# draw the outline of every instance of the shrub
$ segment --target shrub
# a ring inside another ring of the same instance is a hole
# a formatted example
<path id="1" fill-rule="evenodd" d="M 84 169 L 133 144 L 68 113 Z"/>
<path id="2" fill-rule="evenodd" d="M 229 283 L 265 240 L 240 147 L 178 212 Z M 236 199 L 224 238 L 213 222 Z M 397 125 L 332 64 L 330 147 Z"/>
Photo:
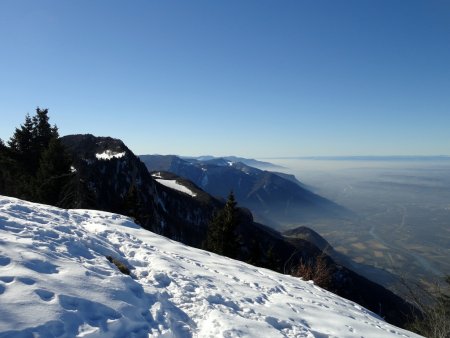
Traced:
<path id="1" fill-rule="evenodd" d="M 321 256 L 316 257 L 315 262 L 311 259 L 305 262 L 306 261 L 301 260 L 297 268 L 294 272 L 294 276 L 303 278 L 305 280 L 313 280 L 315 284 L 323 288 L 327 289 L 331 287 L 332 281 L 332 273 L 330 268 L 327 263 L 324 255 L 319 255 Z"/>
<path id="2" fill-rule="evenodd" d="M 107 256 L 108 261 L 114 264 L 123 274 L 130 275 L 131 272 L 130 271 L 128 267 L 123 263 L 117 259 L 112 257 L 113 256 Z"/>
<path id="3" fill-rule="evenodd" d="M 437 282 L 429 289 L 427 290 L 417 285 L 413 288 L 403 280 L 402 281 L 403 286 L 407 289 L 408 299 L 414 306 L 418 310 L 412 311 L 412 317 L 407 326 L 408 329 L 430 338 L 450 338 L 450 276 L 447 276 L 445 280 L 445 284 L 441 284 Z"/>

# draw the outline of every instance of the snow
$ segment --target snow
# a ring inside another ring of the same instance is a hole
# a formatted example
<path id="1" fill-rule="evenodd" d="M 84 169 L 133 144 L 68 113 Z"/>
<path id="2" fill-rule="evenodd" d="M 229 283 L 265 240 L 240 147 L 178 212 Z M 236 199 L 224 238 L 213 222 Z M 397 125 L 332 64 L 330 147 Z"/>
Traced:
<path id="1" fill-rule="evenodd" d="M 193 191 L 181 184 L 175 180 L 157 179 L 155 180 L 157 181 L 161 184 L 172 189 L 182 192 L 189 195 L 193 197 L 197 196 L 197 194 L 193 192 Z"/>
<path id="2" fill-rule="evenodd" d="M 90 210 L 65 210 L 0 196 L 0 337 L 245 337 L 419 337 L 414 334 L 388 324 L 369 311 L 352 302 L 339 297 L 305 281 L 192 248 L 142 229 L 125 216 Z M 131 276 L 122 274 L 105 256 L 112 256 L 127 265 L 132 271 Z"/>
<path id="3" fill-rule="evenodd" d="M 102 153 L 98 153 L 95 155 L 97 159 L 102 160 L 109 160 L 113 158 L 122 158 L 127 153 L 123 152 L 115 152 L 111 150 L 107 150 Z"/>
<path id="4" fill-rule="evenodd" d="M 151 175 L 153 178 L 157 178 L 162 179 L 163 177 L 161 176 L 161 172 L 154 172 L 156 173 L 152 173 Z"/>

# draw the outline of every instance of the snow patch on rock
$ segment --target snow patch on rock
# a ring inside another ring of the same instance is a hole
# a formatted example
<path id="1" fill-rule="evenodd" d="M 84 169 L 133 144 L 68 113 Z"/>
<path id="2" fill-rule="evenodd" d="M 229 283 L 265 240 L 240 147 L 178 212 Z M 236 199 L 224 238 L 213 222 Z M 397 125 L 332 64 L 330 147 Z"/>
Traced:
<path id="1" fill-rule="evenodd" d="M 127 153 L 123 152 L 116 152 L 111 150 L 107 150 L 102 153 L 98 153 L 95 155 L 97 159 L 102 160 L 110 160 L 114 158 L 122 158 Z"/>
<path id="2" fill-rule="evenodd" d="M 198 195 L 185 186 L 181 184 L 175 180 L 157 179 L 156 180 L 156 181 L 165 186 L 170 188 L 184 193 L 194 197 Z"/>

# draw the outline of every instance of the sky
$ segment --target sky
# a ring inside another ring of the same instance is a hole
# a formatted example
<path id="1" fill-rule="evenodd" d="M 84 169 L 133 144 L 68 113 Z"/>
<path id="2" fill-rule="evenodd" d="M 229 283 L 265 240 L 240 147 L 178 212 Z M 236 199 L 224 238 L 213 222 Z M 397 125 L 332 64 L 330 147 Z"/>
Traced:
<path id="1" fill-rule="evenodd" d="M 135 154 L 232 155 L 248 157 L 386 155 L 450 155 L 450 1 L 350 0 L 287 0 L 173 1 L 53 0 L 1 0 L 0 5 L 0 137 L 6 141 L 28 113 L 33 114 L 36 107 L 48 108 L 51 122 L 57 124 L 61 135 L 80 133 L 121 138 Z"/>

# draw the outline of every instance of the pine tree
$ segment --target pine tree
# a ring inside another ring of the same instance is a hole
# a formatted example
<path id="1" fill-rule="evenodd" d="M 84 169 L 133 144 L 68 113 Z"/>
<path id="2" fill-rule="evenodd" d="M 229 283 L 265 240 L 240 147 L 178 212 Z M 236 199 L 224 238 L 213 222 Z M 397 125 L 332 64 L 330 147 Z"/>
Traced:
<path id="1" fill-rule="evenodd" d="M 237 257 L 238 243 L 236 234 L 236 230 L 239 223 L 237 208 L 236 209 L 237 204 L 234 197 L 234 194 L 231 192 L 223 209 L 219 211 L 210 224 L 208 228 L 207 243 L 207 247 L 210 251 L 233 258 Z"/>
<path id="2" fill-rule="evenodd" d="M 49 125 L 48 109 L 41 109 L 37 107 L 35 116 L 26 115 L 25 121 L 14 133 L 8 142 L 8 147 L 0 143 L 0 192 L 12 196 L 33 201 L 54 204 L 58 201 L 57 193 L 67 181 L 67 176 L 70 172 L 70 162 L 62 146 L 58 140 L 58 127 Z"/>
<path id="3" fill-rule="evenodd" d="M 131 217 L 137 222 L 138 219 L 140 214 L 141 207 L 138 196 L 138 192 L 136 187 L 137 186 L 133 184 L 129 189 L 123 200 L 123 213 Z"/>
<path id="4" fill-rule="evenodd" d="M 266 255 L 267 259 L 266 263 L 266 267 L 272 270 L 285 273 L 281 268 L 281 263 L 279 259 L 276 255 L 275 252 L 274 247 L 272 244 L 267 251 Z"/>
<path id="5" fill-rule="evenodd" d="M 63 208 L 69 208 L 86 209 L 88 208 L 93 209 L 97 208 L 95 195 L 88 187 L 88 183 L 79 177 L 76 172 L 72 172 L 67 184 L 63 188 L 60 194 L 58 205 Z"/>
<path id="6" fill-rule="evenodd" d="M 8 144 L 13 156 L 16 160 L 20 162 L 26 172 L 31 175 L 35 174 L 39 157 L 39 153 L 36 153 L 35 146 L 35 126 L 32 118 L 27 114 L 23 125 L 16 129 L 13 135 L 9 140 Z"/>
<path id="7" fill-rule="evenodd" d="M 9 185 L 10 180 L 11 182 L 10 176 L 9 167 L 7 164 L 8 160 L 8 156 L 7 155 L 8 149 L 5 145 L 2 139 L 0 139 L 0 194 L 7 194 L 7 188 Z"/>
<path id="8" fill-rule="evenodd" d="M 14 159 L 18 161 L 28 175 L 35 176 L 37 172 L 42 154 L 48 147 L 52 139 L 58 137 L 58 130 L 56 126 L 52 126 L 49 124 L 48 109 L 40 109 L 39 106 L 36 110 L 36 115 L 32 117 L 28 114 L 26 115 L 24 124 L 17 128 L 8 143 L 10 149 Z"/>
<path id="9" fill-rule="evenodd" d="M 51 140 L 59 137 L 57 127 L 55 126 L 52 127 L 49 122 L 48 109 L 41 109 L 37 106 L 36 114 L 33 118 L 34 129 L 35 135 L 35 146 L 39 152 L 43 152 L 49 145 Z"/>
<path id="10" fill-rule="evenodd" d="M 251 242 L 251 245 L 249 253 L 249 257 L 247 261 L 247 263 L 257 266 L 259 266 L 261 263 L 262 252 L 260 244 L 254 238 Z"/>
<path id="11" fill-rule="evenodd" d="M 62 189 L 69 183 L 70 176 L 72 176 L 70 169 L 71 162 L 61 142 L 56 138 L 50 139 L 50 141 L 47 149 L 42 154 L 36 180 L 36 197 L 40 202 L 50 204 L 57 205 L 60 201 Z"/>

